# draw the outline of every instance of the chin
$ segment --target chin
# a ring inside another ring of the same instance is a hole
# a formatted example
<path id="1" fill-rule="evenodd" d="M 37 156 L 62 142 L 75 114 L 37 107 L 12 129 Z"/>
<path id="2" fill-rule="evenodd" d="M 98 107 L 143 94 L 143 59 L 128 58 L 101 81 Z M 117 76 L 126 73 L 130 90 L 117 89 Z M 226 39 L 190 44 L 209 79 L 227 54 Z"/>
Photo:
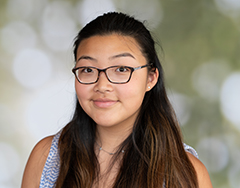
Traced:
<path id="1" fill-rule="evenodd" d="M 115 125 L 116 124 L 118 123 L 114 120 L 113 115 L 112 117 L 106 116 L 101 115 L 101 116 L 94 117 L 93 119 L 97 125 L 104 127 L 110 127 Z"/>

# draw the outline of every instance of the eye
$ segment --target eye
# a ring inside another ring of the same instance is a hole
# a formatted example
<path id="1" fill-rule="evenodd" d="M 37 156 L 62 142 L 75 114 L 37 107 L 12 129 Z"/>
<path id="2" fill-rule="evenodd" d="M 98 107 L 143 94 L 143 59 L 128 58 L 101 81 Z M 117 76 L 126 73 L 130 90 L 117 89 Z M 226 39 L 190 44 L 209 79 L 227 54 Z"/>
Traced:
<path id="1" fill-rule="evenodd" d="M 83 67 L 85 68 L 81 68 L 81 73 L 91 73 L 95 71 L 91 68 L 89 67 L 88 67 Z"/>
<path id="2" fill-rule="evenodd" d="M 127 67 L 121 66 L 119 67 L 117 67 L 116 70 L 117 72 L 121 72 L 122 73 L 130 71 L 131 70 Z"/>

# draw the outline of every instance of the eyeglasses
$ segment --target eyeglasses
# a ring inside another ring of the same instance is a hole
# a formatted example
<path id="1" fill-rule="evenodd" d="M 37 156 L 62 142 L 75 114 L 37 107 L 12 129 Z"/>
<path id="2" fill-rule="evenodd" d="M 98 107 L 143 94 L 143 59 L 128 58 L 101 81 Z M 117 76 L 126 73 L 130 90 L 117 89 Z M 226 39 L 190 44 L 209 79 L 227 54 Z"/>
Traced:
<path id="1" fill-rule="evenodd" d="M 83 84 L 91 84 L 95 83 L 99 80 L 99 76 L 101 72 L 104 72 L 109 82 L 116 84 L 123 84 L 129 82 L 129 81 L 131 78 L 133 72 L 140 69 L 151 66 L 152 65 L 147 64 L 146 65 L 140 66 L 135 68 L 127 66 L 111 66 L 104 69 L 100 69 L 95 67 L 89 66 L 77 67 L 72 69 L 72 71 L 79 82 Z"/>

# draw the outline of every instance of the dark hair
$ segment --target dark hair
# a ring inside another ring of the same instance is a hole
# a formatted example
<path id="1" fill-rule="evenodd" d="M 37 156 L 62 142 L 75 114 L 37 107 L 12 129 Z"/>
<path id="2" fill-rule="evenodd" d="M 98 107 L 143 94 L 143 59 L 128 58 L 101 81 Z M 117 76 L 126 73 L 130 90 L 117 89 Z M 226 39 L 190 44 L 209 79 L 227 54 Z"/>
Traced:
<path id="1" fill-rule="evenodd" d="M 123 13 L 110 12 L 98 17 L 86 25 L 77 35 L 74 45 L 74 55 L 76 60 L 78 46 L 83 40 L 93 36 L 100 35 L 102 36 L 107 35 L 116 34 L 133 37 L 139 45 L 144 56 L 149 64 L 151 63 L 155 69 L 158 69 L 159 75 L 156 85 L 148 92 L 146 92 L 138 117 L 135 122 L 132 133 L 128 137 L 122 144 L 114 159 L 117 159 L 123 146 L 125 151 L 120 163 L 120 169 L 116 177 L 113 187 L 116 188 L 125 187 L 130 188 L 162 188 L 164 183 L 166 188 L 197 188 L 198 184 L 195 169 L 188 158 L 184 149 L 180 129 L 173 110 L 167 96 L 164 83 L 163 71 L 155 49 L 155 43 L 150 33 L 146 28 L 143 23 Z M 60 157 L 60 171 L 56 187 L 89 188 L 98 180 L 99 174 L 99 164 L 94 149 L 96 126 L 94 121 L 86 114 L 77 100 L 76 109 L 73 118 L 69 124 L 64 127 L 59 141 Z"/>

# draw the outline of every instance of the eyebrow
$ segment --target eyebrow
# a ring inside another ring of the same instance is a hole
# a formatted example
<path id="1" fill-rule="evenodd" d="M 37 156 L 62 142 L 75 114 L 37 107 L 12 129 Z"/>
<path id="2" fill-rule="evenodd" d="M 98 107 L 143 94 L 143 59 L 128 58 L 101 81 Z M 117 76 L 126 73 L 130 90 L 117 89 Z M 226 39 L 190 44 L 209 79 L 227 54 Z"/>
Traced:
<path id="1" fill-rule="evenodd" d="M 126 52 L 127 53 L 123 53 L 115 55 L 110 57 L 109 59 L 113 59 L 123 57 L 130 57 L 134 59 L 136 58 L 131 54 Z"/>
<path id="2" fill-rule="evenodd" d="M 126 57 L 130 57 L 134 59 L 136 58 L 131 54 L 126 52 L 127 53 L 123 53 L 119 54 L 109 57 L 110 60 L 117 58 Z M 77 61 L 77 62 L 83 59 L 95 61 L 96 61 L 98 60 L 92 57 L 83 55 L 83 56 L 80 57 Z"/>
<path id="3" fill-rule="evenodd" d="M 89 56 L 87 56 L 84 55 L 80 57 L 77 61 L 77 62 L 83 59 L 89 60 L 98 61 L 94 58 Z"/>

